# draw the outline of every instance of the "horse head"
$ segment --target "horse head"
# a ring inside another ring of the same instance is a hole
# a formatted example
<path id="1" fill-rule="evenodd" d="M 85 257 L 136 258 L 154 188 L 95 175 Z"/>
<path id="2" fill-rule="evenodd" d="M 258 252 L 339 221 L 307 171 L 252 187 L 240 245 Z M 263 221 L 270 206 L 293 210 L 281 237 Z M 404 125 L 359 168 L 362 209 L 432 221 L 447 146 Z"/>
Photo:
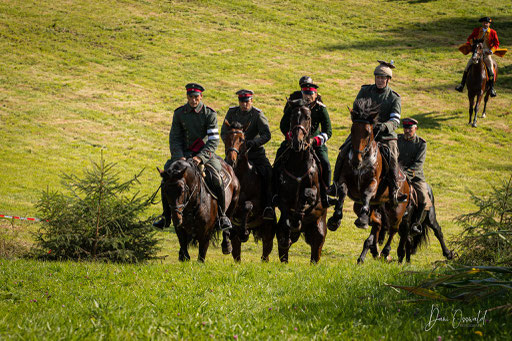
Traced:
<path id="1" fill-rule="evenodd" d="M 246 155 L 248 151 L 246 147 L 245 140 L 245 133 L 249 127 L 250 123 L 249 123 L 244 126 L 239 122 L 233 122 L 231 125 L 226 119 L 225 123 L 228 127 L 228 129 L 225 141 L 225 160 L 231 167 L 235 168 L 237 163 L 239 154 Z"/>
<path id="2" fill-rule="evenodd" d="M 373 103 L 370 97 L 363 99 L 358 99 L 354 102 L 353 109 L 350 110 L 352 122 L 353 122 L 351 129 L 352 151 L 352 155 L 350 161 L 354 169 L 360 168 L 364 159 L 368 156 L 374 142 L 373 127 L 376 122 L 376 118 L 379 113 L 379 105 Z"/>
<path id="3" fill-rule="evenodd" d="M 477 64 L 483 57 L 483 39 L 476 39 L 473 41 L 472 48 L 472 55 L 471 59 L 473 64 Z"/>
<path id="4" fill-rule="evenodd" d="M 306 150 L 310 147 L 309 138 L 311 126 L 311 111 L 307 105 L 307 103 L 301 99 L 297 100 L 289 101 L 292 109 L 292 113 L 290 118 L 290 122 L 292 143 L 292 149 L 298 152 Z"/>
<path id="5" fill-rule="evenodd" d="M 162 189 L 163 193 L 166 197 L 172 212 L 173 225 L 176 227 L 181 225 L 183 222 L 183 212 L 190 202 L 194 194 L 198 191 L 199 181 L 196 175 L 198 171 L 194 169 L 195 165 L 191 161 L 177 160 L 171 164 L 170 168 L 160 172 L 163 180 Z"/>

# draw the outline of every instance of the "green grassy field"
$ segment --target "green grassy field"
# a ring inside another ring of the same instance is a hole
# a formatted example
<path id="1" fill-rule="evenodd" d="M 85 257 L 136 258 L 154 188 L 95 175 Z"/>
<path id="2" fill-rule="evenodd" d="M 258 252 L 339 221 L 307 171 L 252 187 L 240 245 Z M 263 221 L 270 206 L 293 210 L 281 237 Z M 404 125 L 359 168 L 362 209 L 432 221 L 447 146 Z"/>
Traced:
<path id="1" fill-rule="evenodd" d="M 0 215 L 37 216 L 34 205 L 44 188 L 61 189 L 60 173 L 81 174 L 91 161 L 100 159 L 100 151 L 129 178 L 145 167 L 140 191 L 151 195 L 161 180 L 155 169 L 169 159 L 168 136 L 173 110 L 185 102 L 184 84 L 194 80 L 206 87 L 204 102 L 218 111 L 220 123 L 228 108 L 238 102 L 234 93 L 242 87 L 256 91 L 255 103 L 269 118 L 273 136 L 266 149 L 271 161 L 282 139 L 278 126 L 286 96 L 298 88 L 298 80 L 304 73 L 313 77 L 327 106 L 333 123 L 333 137 L 328 143 L 333 166 L 338 148 L 350 131 L 348 109 L 362 84 L 371 84 L 377 59 L 395 60 L 397 67 L 391 86 L 402 95 L 402 117 L 414 117 L 420 121 L 419 135 L 429 141 L 425 172 L 435 194 L 439 221 L 448 240 L 461 231 L 452 218 L 474 209 L 467 190 L 482 194 L 501 178 L 509 178 L 512 168 L 512 52 L 498 59 L 497 97 L 489 102 L 487 119 L 479 119 L 479 128 L 468 127 L 467 96 L 454 91 L 468 58 L 457 51 L 483 15 L 491 16 L 503 47 L 512 48 L 512 8 L 507 1 L 472 1 L 441 0 L 437 1 L 237 1 L 0 1 L 0 190 Z M 429 332 L 423 331 L 432 302 L 398 308 L 396 301 L 409 298 L 382 283 L 411 283 L 415 276 L 400 275 L 401 266 L 370 260 L 362 267 L 353 266 L 368 232 L 356 229 L 348 200 L 341 229 L 328 234 L 320 266 L 309 267 L 309 249 L 302 239 L 291 248 L 289 266 L 278 265 L 276 249 L 269 264 L 259 264 L 261 245 L 250 242 L 243 246 L 242 265 L 235 265 L 214 246 L 209 249 L 206 265 L 178 264 L 176 234 L 161 233 L 163 261 L 148 265 L 126 266 L 3 260 L 0 272 L 1 292 L 0 338 L 171 338 L 232 338 L 236 335 L 248 338 L 399 338 L 476 337 L 475 328 L 456 329 L 441 323 Z M 422 250 L 405 269 L 425 270 L 442 257 L 438 243 L 432 239 L 429 247 Z M 486 337 L 497 338 L 511 334 L 504 316 L 495 315 L 481 330 Z M 31 245 L 31 234 L 38 225 L 15 222 L 13 232 L 20 243 Z M 465 307 L 467 315 L 488 308 L 485 304 Z M 289 310 L 304 303 L 311 313 L 301 313 Z M 0 221 L 0 228 L 11 229 L 9 221 Z M 154 206 L 147 215 L 159 214 L 161 208 Z M 277 315 L 266 314 L 275 303 Z M 50 281 L 48 275 L 58 273 L 57 280 Z M 50 300 L 41 296 L 47 291 L 53 295 Z M 123 274 L 119 283 L 113 273 Z M 97 280 L 83 281 L 86 275 Z M 417 318 L 410 317 L 418 308 Z"/>

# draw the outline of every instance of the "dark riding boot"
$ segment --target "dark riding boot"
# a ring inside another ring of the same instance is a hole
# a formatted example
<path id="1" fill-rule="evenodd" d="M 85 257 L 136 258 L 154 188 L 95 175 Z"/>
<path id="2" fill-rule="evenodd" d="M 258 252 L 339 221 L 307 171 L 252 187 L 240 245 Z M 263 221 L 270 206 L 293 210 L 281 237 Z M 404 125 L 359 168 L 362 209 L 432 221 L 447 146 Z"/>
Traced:
<path id="1" fill-rule="evenodd" d="M 349 135 L 345 141 L 340 147 L 339 149 L 340 151 L 337 157 L 333 174 L 333 183 L 328 187 L 327 191 L 327 195 L 331 196 L 336 197 L 338 192 L 336 182 L 339 178 L 342 166 L 343 163 L 345 158 L 349 151 L 351 143 L 351 135 Z"/>
<path id="2" fill-rule="evenodd" d="M 321 176 L 322 176 L 323 183 L 320 184 L 320 190 L 322 205 L 323 207 L 328 208 L 331 204 L 327 192 L 329 186 L 330 180 L 330 169 L 329 165 L 325 165 L 325 170 L 323 166 L 322 168 L 322 172 Z"/>
<path id="3" fill-rule="evenodd" d="M 275 214 L 272 202 L 272 178 L 269 173 L 271 172 L 269 170 L 263 177 L 263 194 L 264 204 L 263 219 L 268 220 L 274 220 L 275 216 Z"/>
<path id="4" fill-rule="evenodd" d="M 160 219 L 154 221 L 152 225 L 156 228 L 161 229 L 165 228 L 170 226 L 171 220 L 171 215 L 170 208 L 168 204 L 168 202 L 162 190 L 161 191 L 161 200 L 163 208 L 163 212 L 160 218 Z"/>
<path id="5" fill-rule="evenodd" d="M 412 236 L 421 234 L 423 232 L 423 228 L 422 225 L 425 219 L 427 214 L 430 211 L 426 210 L 425 209 L 426 205 L 425 203 L 418 205 L 418 212 L 420 212 L 416 221 L 412 223 L 411 228 L 411 232 Z"/>
<path id="6" fill-rule="evenodd" d="M 468 71 L 464 71 L 462 79 L 460 85 L 459 85 L 454 89 L 457 90 L 459 92 L 463 92 L 463 91 L 466 81 L 468 73 Z"/>
<path id="7" fill-rule="evenodd" d="M 223 182 L 218 174 L 211 177 L 214 183 L 215 191 L 216 196 L 217 194 L 218 213 L 220 226 L 223 231 L 231 229 L 232 225 L 230 219 L 226 216 L 225 211 L 225 193 L 224 189 Z"/>
<path id="8" fill-rule="evenodd" d="M 489 68 L 487 69 L 489 78 L 488 82 L 489 84 L 489 88 L 490 96 L 492 97 L 496 97 L 497 95 L 497 94 L 494 88 L 494 75 L 490 69 Z"/>

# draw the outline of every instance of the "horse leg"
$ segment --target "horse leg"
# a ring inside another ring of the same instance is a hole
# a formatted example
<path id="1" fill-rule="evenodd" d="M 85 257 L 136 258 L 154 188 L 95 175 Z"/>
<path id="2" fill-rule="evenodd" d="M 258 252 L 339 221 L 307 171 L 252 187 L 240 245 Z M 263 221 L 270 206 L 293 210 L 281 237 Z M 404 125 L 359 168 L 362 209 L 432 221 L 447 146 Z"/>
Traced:
<path id="1" fill-rule="evenodd" d="M 432 206 L 425 220 L 425 224 L 433 230 L 436 238 L 437 238 L 441 246 L 443 254 L 443 256 L 450 260 L 454 257 L 454 253 L 453 250 L 449 250 L 446 245 L 445 243 L 443 234 L 440 226 L 437 221 L 434 207 Z"/>
<path id="2" fill-rule="evenodd" d="M 231 253 L 233 258 L 235 262 L 240 262 L 241 260 L 241 241 L 239 237 L 239 235 L 235 235 L 233 239 L 231 240 L 232 244 L 232 251 Z"/>
<path id="3" fill-rule="evenodd" d="M 248 239 L 250 234 L 247 227 L 247 223 L 249 219 L 249 216 L 253 208 L 253 205 L 251 201 L 247 201 L 244 203 L 243 212 L 243 216 L 239 232 L 239 237 L 241 242 L 247 242 Z"/>
<path id="4" fill-rule="evenodd" d="M 474 95 L 470 95 L 470 93 L 468 90 L 469 107 L 469 120 L 468 124 L 471 124 L 472 120 L 473 111 L 474 99 Z"/>
<path id="5" fill-rule="evenodd" d="M 359 212 L 355 212 L 358 216 L 358 217 L 355 222 L 356 227 L 363 229 L 367 229 L 370 221 L 370 202 L 371 194 L 365 192 L 362 197 L 362 206 Z"/>
<path id="6" fill-rule="evenodd" d="M 347 186 L 345 182 L 344 182 L 339 186 L 340 188 L 339 198 L 335 206 L 334 210 L 334 214 L 328 219 L 327 226 L 331 231 L 336 231 L 339 227 L 340 226 L 343 215 L 343 205 L 348 191 Z"/>
<path id="7" fill-rule="evenodd" d="M 480 103 L 482 98 L 482 94 L 478 94 L 477 97 L 474 111 L 472 127 L 477 127 L 477 117 Z"/>
<path id="8" fill-rule="evenodd" d="M 277 239 L 278 243 L 279 258 L 281 262 L 288 263 L 288 251 L 290 247 L 291 243 L 290 236 L 290 228 L 286 222 L 288 219 L 285 213 L 280 218 L 277 229 L 276 234 Z"/>
<path id="9" fill-rule="evenodd" d="M 208 237 L 204 236 L 199 240 L 199 247 L 198 258 L 198 262 L 204 263 L 208 247 L 209 247 L 209 243 L 210 241 Z"/>
<path id="10" fill-rule="evenodd" d="M 481 117 L 484 118 L 486 117 L 486 108 L 489 96 L 490 96 L 490 91 L 487 91 L 484 98 L 484 106 L 483 111 Z"/>
<path id="11" fill-rule="evenodd" d="M 223 237 L 221 245 L 223 255 L 224 254 L 229 254 L 232 252 L 231 235 L 231 231 L 227 230 L 229 231 L 223 231 L 222 234 Z"/>
<path id="12" fill-rule="evenodd" d="M 310 245 L 311 249 L 311 256 L 310 263 L 314 264 L 318 263 L 320 259 L 322 250 L 325 240 L 326 233 L 325 218 L 321 216 L 317 221 L 307 227 L 305 232 L 305 236 L 306 242 Z"/>
<path id="13" fill-rule="evenodd" d="M 269 260 L 269 256 L 272 251 L 273 247 L 273 241 L 275 233 L 275 232 L 273 227 L 275 222 L 273 221 L 268 221 L 268 220 L 263 224 L 262 229 L 262 241 L 263 247 L 262 256 L 261 258 L 263 262 L 268 262 Z"/>
<path id="14" fill-rule="evenodd" d="M 367 253 L 370 248 L 370 245 L 373 243 L 374 239 L 373 230 L 372 228 L 372 233 L 370 233 L 369 237 L 366 239 L 363 245 L 363 249 L 362 252 L 357 261 L 358 264 L 363 263 L 364 263 L 365 258 Z"/>
<path id="15" fill-rule="evenodd" d="M 182 261 L 181 262 L 190 260 L 190 256 L 188 252 L 188 246 L 190 242 L 191 238 L 190 237 L 183 229 L 184 228 L 178 227 L 180 228 L 176 228 L 176 232 L 180 246 L 179 253 L 179 261 Z"/>

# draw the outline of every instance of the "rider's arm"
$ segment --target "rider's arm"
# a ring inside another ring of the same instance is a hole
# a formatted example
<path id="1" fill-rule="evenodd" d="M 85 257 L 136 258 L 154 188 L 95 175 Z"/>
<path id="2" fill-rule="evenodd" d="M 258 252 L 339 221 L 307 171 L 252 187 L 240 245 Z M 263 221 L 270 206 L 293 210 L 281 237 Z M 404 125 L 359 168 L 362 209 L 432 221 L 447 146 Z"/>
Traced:
<path id="1" fill-rule="evenodd" d="M 260 112 L 257 118 L 257 122 L 258 134 L 253 140 L 255 144 L 256 148 L 267 143 L 271 138 L 271 134 L 268 121 L 263 112 Z"/>
<path id="2" fill-rule="evenodd" d="M 282 134 L 286 136 L 290 130 L 290 119 L 292 110 L 290 105 L 287 103 L 284 110 L 284 114 L 280 122 L 280 129 L 282 133 Z"/>
<path id="3" fill-rule="evenodd" d="M 494 54 L 495 50 L 499 48 L 499 42 L 497 34 L 495 30 L 490 30 L 490 36 L 489 38 L 491 50 Z"/>
<path id="4" fill-rule="evenodd" d="M 185 138 L 183 131 L 183 127 L 181 121 L 181 114 L 177 109 L 174 113 L 171 128 L 169 135 L 169 139 L 170 151 L 173 158 L 179 158 L 184 157 L 184 149 L 183 142 Z"/>
<path id="5" fill-rule="evenodd" d="M 196 156 L 200 158 L 203 164 L 207 163 L 214 155 L 216 149 L 217 149 L 219 142 L 219 136 L 217 122 L 217 115 L 214 110 L 209 108 L 205 108 L 205 112 L 207 121 L 207 130 L 206 132 L 208 137 L 207 141 L 203 147 Z"/>
<path id="6" fill-rule="evenodd" d="M 321 133 L 318 135 L 314 137 L 317 142 L 316 141 L 317 146 L 323 145 L 324 144 L 329 140 L 332 135 L 332 130 L 330 118 L 326 107 L 321 105 L 321 122 L 320 120 L 321 128 Z"/>
<path id="7" fill-rule="evenodd" d="M 231 120 L 232 115 L 232 111 L 233 110 L 229 109 L 226 115 L 221 127 L 221 131 L 220 135 L 223 142 L 225 142 L 227 135 L 228 126 L 226 125 L 225 121 L 229 122 L 231 125 L 232 121 L 232 118 Z"/>
<path id="8" fill-rule="evenodd" d="M 386 122 L 383 122 L 383 125 L 385 128 L 383 132 L 387 134 L 391 133 L 397 129 L 399 127 L 401 114 L 401 98 L 397 95 L 394 99 L 392 103 L 390 111 L 389 118 Z"/>

